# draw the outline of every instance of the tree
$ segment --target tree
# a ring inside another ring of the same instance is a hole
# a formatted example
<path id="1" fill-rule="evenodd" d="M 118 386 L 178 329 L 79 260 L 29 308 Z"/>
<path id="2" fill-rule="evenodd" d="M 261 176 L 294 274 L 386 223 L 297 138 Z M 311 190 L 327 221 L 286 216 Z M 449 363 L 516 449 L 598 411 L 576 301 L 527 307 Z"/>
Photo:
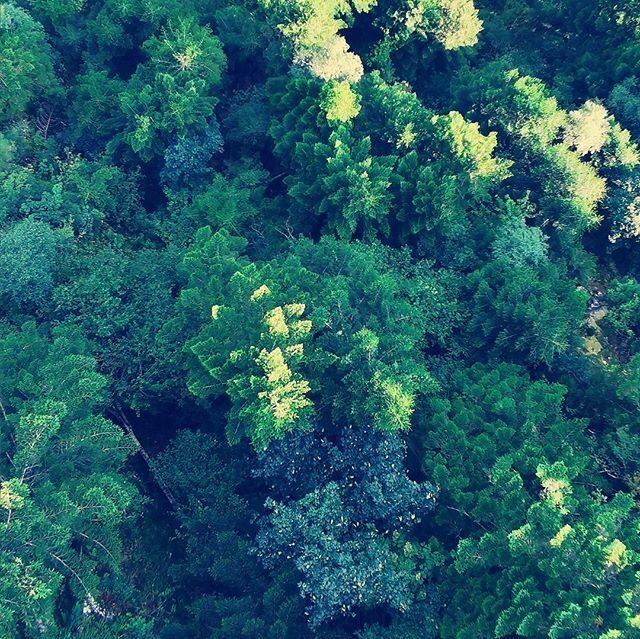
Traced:
<path id="1" fill-rule="evenodd" d="M 638 612 L 636 535 L 632 532 L 632 498 L 595 479 L 593 445 L 585 433 L 586 420 L 566 419 L 561 411 L 566 388 L 541 381 L 530 381 L 524 369 L 500 363 L 453 371 L 445 398 L 433 398 L 422 413 L 427 421 L 421 430 L 425 447 L 424 466 L 441 488 L 434 521 L 444 528 L 454 548 L 452 564 L 445 572 L 442 592 L 451 596 L 441 628 L 443 637 L 499 636 L 596 638 L 609 631 L 611 636 L 633 635 Z"/>
<path id="2" fill-rule="evenodd" d="M 358 121 L 366 124 L 366 131 L 378 145 L 384 145 L 383 148 L 398 149 L 409 151 L 429 147 L 434 129 L 432 125 L 433 112 L 426 108 L 416 94 L 406 84 L 398 82 L 393 83 L 384 81 L 379 71 L 374 71 L 364 76 L 357 86 L 361 97 L 362 114 Z"/>
<path id="3" fill-rule="evenodd" d="M 351 88 L 350 84 L 346 81 L 338 82 L 334 81 L 326 83 L 323 89 L 323 97 L 322 108 L 325 110 L 328 121 L 348 122 L 359 114 L 360 108 L 358 101 L 358 97 Z"/>
<path id="4" fill-rule="evenodd" d="M 452 112 L 445 116 L 434 116 L 433 121 L 436 131 L 436 136 L 446 144 L 450 153 L 459 163 L 461 168 L 469 173 L 470 178 L 474 181 L 478 180 L 503 179 L 508 176 L 508 169 L 509 163 L 499 158 L 494 158 L 493 153 L 497 144 L 497 134 L 493 132 L 486 136 L 481 134 L 479 124 L 467 122 L 460 113 Z"/>
<path id="5" fill-rule="evenodd" d="M 381 20 L 382 24 L 389 24 L 395 40 L 402 44 L 414 34 L 426 38 L 433 37 L 441 46 L 448 50 L 475 45 L 478 41 L 478 35 L 482 28 L 482 23 L 472 0 L 401 0 L 392 3 L 390 8 Z"/>
<path id="6" fill-rule="evenodd" d="M 184 559 L 169 567 L 176 589 L 183 588 L 195 593 L 188 602 L 190 609 L 186 622 L 180 623 L 165 611 L 168 622 L 160 633 L 160 637 L 182 637 L 193 631 L 215 639 L 262 639 L 293 638 L 311 636 L 303 612 L 303 603 L 296 591 L 294 575 L 284 569 L 267 573 L 250 550 L 252 545 L 250 521 L 254 514 L 246 500 L 240 496 L 240 485 L 248 479 L 245 459 L 219 443 L 211 434 L 181 430 L 154 461 L 155 470 L 162 476 L 178 505 L 179 536 L 184 548 Z M 213 584 L 214 594 L 200 593 L 198 586 L 202 583 Z"/>
<path id="7" fill-rule="evenodd" d="M 296 0 L 290 3 L 280 0 L 259 0 L 259 4 L 268 10 L 276 26 L 291 43 L 294 54 L 294 63 L 310 70 L 313 75 L 323 80 L 356 81 L 363 75 L 363 68 L 359 57 L 350 51 L 347 41 L 338 32 L 352 16 L 350 3 L 339 0 L 322 1 L 318 0 Z M 369 0 L 359 0 L 353 3 L 358 11 L 367 12 L 373 3 Z"/>
<path id="8" fill-rule="evenodd" d="M 608 113 L 603 106 L 588 100 L 580 109 L 569 113 L 567 125 L 565 132 L 565 142 L 568 146 L 573 147 L 580 156 L 597 152 L 603 147 L 608 138 L 610 126 Z"/>
<path id="9" fill-rule="evenodd" d="M 186 231 L 188 241 L 194 232 L 204 224 L 209 225 L 214 229 L 225 229 L 240 235 L 249 235 L 251 231 L 259 228 L 262 233 L 273 232 L 273 227 L 278 221 L 277 212 L 273 216 L 265 201 L 265 184 L 268 174 L 262 169 L 250 165 L 236 167 L 237 171 L 225 176 L 219 173 L 213 175 L 208 186 L 204 191 L 193 196 L 184 210 L 180 211 L 180 222 L 188 221 L 191 226 Z"/>
<path id="10" fill-rule="evenodd" d="M 606 191 L 606 180 L 598 175 L 592 166 L 581 161 L 576 153 L 569 150 L 562 146 L 554 146 L 547 151 L 545 162 L 539 167 L 539 174 L 546 172 L 549 177 L 545 181 L 544 194 L 540 201 L 541 206 L 551 211 L 557 226 L 566 229 L 569 234 L 581 235 L 585 231 L 598 225 L 601 219 L 595 206 L 604 198 Z"/>
<path id="11" fill-rule="evenodd" d="M 52 229 L 47 223 L 30 218 L 15 223 L 0 235 L 0 298 L 11 308 L 32 310 L 47 304 L 57 278 L 57 272 L 60 266 L 64 244 L 64 237 Z"/>
<path id="12" fill-rule="evenodd" d="M 328 230 L 343 238 L 358 236 L 374 237 L 378 231 L 384 235 L 389 233 L 389 211 L 391 199 L 388 189 L 395 159 L 392 155 L 381 156 L 372 152 L 372 142 L 369 135 L 357 136 L 352 132 L 349 121 L 357 114 L 352 98 L 346 94 L 349 102 L 339 105 L 341 115 L 337 117 L 336 91 L 338 87 L 349 88 L 347 84 L 327 84 L 321 91 L 312 81 L 296 80 L 283 87 L 283 93 L 275 106 L 282 119 L 273 123 L 270 132 L 276 143 L 275 151 L 285 164 L 293 169 L 294 174 L 285 179 L 291 201 L 291 211 L 294 222 L 305 219 L 305 213 L 310 207 Z M 294 98 L 299 102 L 294 107 Z"/>
<path id="13" fill-rule="evenodd" d="M 270 565 L 279 557 L 293 560 L 303 576 L 300 589 L 310 602 L 310 621 L 314 627 L 339 614 L 351 613 L 355 609 L 385 604 L 402 611 L 406 610 L 414 599 L 418 583 L 424 578 L 433 558 L 414 549 L 398 531 L 410 528 L 432 507 L 435 490 L 429 483 L 419 484 L 409 479 L 403 471 L 405 448 L 398 436 L 383 434 L 371 428 L 345 428 L 341 429 L 339 443 L 335 445 L 312 434 L 295 433 L 282 440 L 273 442 L 261 456 L 257 474 L 271 481 L 281 500 L 266 500 L 270 513 L 263 521 L 257 538 L 258 552 Z M 305 494 L 316 480 L 318 485 Z"/>
<path id="14" fill-rule="evenodd" d="M 478 34 L 482 28 L 482 22 L 478 16 L 478 12 L 474 5 L 472 0 L 439 0 L 434 3 L 435 23 L 433 30 L 435 38 L 447 49 L 455 49 L 461 47 L 476 45 L 478 39 Z"/>
<path id="15" fill-rule="evenodd" d="M 28 13 L 10 3 L 0 6 L 0 74 L 2 89 L 0 100 L 0 123 L 4 123 L 23 114 L 28 107 L 34 105 L 36 101 L 43 98 L 56 99 L 62 95 L 62 89 L 53 69 L 52 52 L 47 42 L 43 28 Z"/>
<path id="16" fill-rule="evenodd" d="M 11 639 L 402 639 L 625 639 L 640 636 L 638 506 L 640 495 L 640 252 L 640 151 L 640 0 L 25 0 L 0 0 L 0 463 L 0 637 Z M 130 457 L 140 444 L 144 463 Z M 123 421 L 124 434 L 107 416 Z"/>
<path id="17" fill-rule="evenodd" d="M 250 542 L 247 536 L 250 517 L 248 506 L 238 494 L 238 487 L 243 478 L 243 474 L 237 461 L 227 460 L 220 443 L 213 437 L 204 433 L 180 430 L 154 462 L 154 471 L 162 478 L 178 506 L 177 516 L 180 524 L 180 533 L 185 545 L 185 556 L 182 563 L 172 566 L 172 571 L 183 579 L 203 579 L 206 575 L 221 587 L 241 594 L 246 580 L 246 564 L 237 562 L 237 557 L 250 561 L 248 555 Z"/>
<path id="18" fill-rule="evenodd" d="M 471 319 L 468 325 L 468 339 L 482 349 L 489 346 L 494 354 L 534 364 L 540 363 L 551 364 L 555 357 L 576 345 L 576 335 L 585 313 L 587 297 L 584 292 L 576 289 L 575 285 L 562 278 L 555 265 L 545 260 L 535 265 L 509 262 L 508 254 L 504 254 L 469 276 L 469 283 L 473 301 Z"/>
<path id="19" fill-rule="evenodd" d="M 465 119 L 460 113 L 452 111 L 447 115 L 437 115 L 425 108 L 415 95 L 402 86 L 385 84 L 379 76 L 373 75 L 361 83 L 363 98 L 363 111 L 355 123 L 357 129 L 362 121 L 364 130 L 371 132 L 374 148 L 388 149 L 398 156 L 391 178 L 394 199 L 392 210 L 394 234 L 402 241 L 420 238 L 424 241 L 427 235 L 422 231 L 429 231 L 434 243 L 446 243 L 441 234 L 459 235 L 458 226 L 479 214 L 509 176 L 510 162 L 496 154 L 497 138 L 495 134 L 483 135 L 478 125 Z"/>
<path id="20" fill-rule="evenodd" d="M 191 280 L 182 293 L 179 306 L 184 328 L 194 334 L 185 347 L 190 389 L 197 397 L 214 397 L 225 394 L 232 400 L 227 435 L 231 443 L 247 435 L 259 449 L 290 430 L 310 428 L 315 396 L 333 421 L 373 425 L 387 432 L 409 429 L 416 397 L 437 387 L 416 346 L 426 339 L 441 344 L 459 320 L 455 303 L 446 302 L 443 281 L 424 264 L 412 265 L 409 254 L 328 239 L 316 245 L 304 240 L 292 245 L 293 253 L 265 263 L 252 262 L 241 256 L 244 242 L 223 232 L 214 233 L 202 228 L 192 249 L 186 254 L 183 267 Z M 403 280 L 402 272 L 413 273 L 411 280 Z"/>
<path id="21" fill-rule="evenodd" d="M 83 608 L 89 616 L 106 618 L 112 614 L 108 598 L 103 598 L 110 580 L 117 578 L 121 568 L 122 540 L 119 530 L 123 522 L 134 514 L 139 500 L 136 488 L 122 470 L 127 457 L 134 452 L 134 445 L 117 426 L 102 416 L 99 409 L 106 399 L 107 380 L 96 372 L 95 360 L 87 354 L 87 342 L 67 326 L 56 329 L 50 339 L 31 322 L 14 332 L 3 327 L 1 338 L 0 394 L 3 420 L 0 502 L 3 521 L 0 530 L 0 560 L 3 566 L 0 588 L 4 602 L 0 614 L 0 627 L 5 635 L 34 637 L 53 632 L 60 620 L 70 620 Z"/>
<path id="22" fill-rule="evenodd" d="M 611 179 L 611 185 L 602 207 L 605 213 L 605 218 L 610 228 L 609 241 L 614 243 L 626 240 L 633 240 L 640 235 L 640 200 L 637 194 L 637 187 L 639 179 L 639 173 L 637 169 L 626 175 Z"/>
<path id="23" fill-rule="evenodd" d="M 298 152 L 307 158 L 308 166 L 314 173 L 309 172 L 309 182 L 288 179 L 289 194 L 300 208 L 311 205 L 316 213 L 324 219 L 327 230 L 335 232 L 341 239 L 349 239 L 354 236 L 375 237 L 374 229 L 379 228 L 383 235 L 388 235 L 391 198 L 388 191 L 392 169 L 396 159 L 391 156 L 379 157 L 371 155 L 371 141 L 369 137 L 354 140 L 346 128 L 340 127 L 330 137 L 326 145 L 301 143 Z"/>
<path id="24" fill-rule="evenodd" d="M 274 151 L 285 167 L 297 168 L 302 164 L 301 160 L 304 156 L 297 151 L 300 142 L 311 144 L 318 142 L 326 142 L 331 132 L 325 113 L 322 108 L 321 87 L 318 82 L 308 78 L 295 77 L 271 79 L 268 84 L 267 89 L 273 117 L 268 133 L 274 142 Z"/>
<path id="25" fill-rule="evenodd" d="M 415 603 L 407 612 L 393 614 L 391 623 L 387 626 L 376 624 L 369 624 L 359 636 L 362 639 L 413 639 L 418 636 L 428 639 L 437 636 L 437 630 L 436 615 L 434 609 L 437 604 L 437 597 L 431 597 L 428 601 Z"/>
<path id="26" fill-rule="evenodd" d="M 527 226 L 523 217 L 517 214 L 505 218 L 498 230 L 492 245 L 493 259 L 502 260 L 514 265 L 535 267 L 544 264 L 548 258 L 548 247 L 545 236 L 539 228 Z M 520 205 L 526 207 L 527 203 L 516 203 L 509 200 L 506 203 L 506 209 L 517 213 Z"/>
<path id="27" fill-rule="evenodd" d="M 233 405 L 228 414 L 227 434 L 231 443 L 238 443 L 243 435 L 248 435 L 256 449 L 264 448 L 272 438 L 281 438 L 284 433 L 296 428 L 308 428 L 307 421 L 313 405 L 307 396 L 311 389 L 307 380 L 297 371 L 304 352 L 304 344 L 311 330 L 311 322 L 301 319 L 305 310 L 305 304 L 296 303 L 274 306 L 270 303 L 271 291 L 264 283 L 246 296 L 243 304 L 228 311 L 225 306 L 212 305 L 213 328 L 186 345 L 207 370 L 214 381 L 220 380 Z M 220 359 L 212 353 L 211 342 L 229 343 L 236 332 L 239 315 L 256 324 L 246 345 L 236 342 L 235 347 Z M 204 388 L 192 383 L 190 390 L 196 395 L 207 393 L 212 384 L 208 383 Z M 237 285 L 237 280 L 230 285 Z"/>
<path id="28" fill-rule="evenodd" d="M 86 69 L 83 73 L 79 74 L 74 85 L 71 89 L 71 97 L 69 109 L 70 121 L 70 128 L 65 132 L 71 142 L 78 148 L 93 152 L 103 151 L 111 138 L 120 133 L 123 125 L 122 118 L 119 107 L 119 96 L 126 90 L 126 83 L 121 79 L 111 77 L 107 71 L 98 67 L 93 66 Z"/>
<path id="29" fill-rule="evenodd" d="M 185 135 L 190 131 L 203 133 L 211 119 L 217 99 L 214 93 L 220 82 L 226 60 L 219 41 L 207 27 L 200 26 L 193 18 L 182 18 L 166 25 L 160 36 L 153 36 L 144 43 L 143 48 L 150 57 L 149 63 L 140 65 L 120 96 L 120 108 L 126 124 L 122 139 L 144 161 L 150 161 L 152 157 L 164 151 L 172 137 Z M 113 152 L 119 138 L 107 145 Z"/>
<path id="30" fill-rule="evenodd" d="M 138 175 L 119 168 L 101 158 L 97 160 L 87 160 L 77 155 L 67 155 L 64 160 L 57 160 L 43 153 L 42 161 L 33 166 L 13 166 L 4 175 L 5 187 L 0 205 L 0 218 L 19 219 L 28 216 L 47 223 L 55 228 L 63 228 L 67 235 L 74 235 L 77 240 L 94 240 L 99 236 L 104 238 L 124 229 L 135 235 L 148 231 L 153 224 L 144 213 L 141 203 Z"/>
<path id="31" fill-rule="evenodd" d="M 586 230 L 594 228 L 602 220 L 597 207 L 606 194 L 606 180 L 598 170 L 598 162 L 589 163 L 586 156 L 609 147 L 619 135 L 603 107 L 592 102 L 587 103 L 582 109 L 569 114 L 559 108 L 558 101 L 540 79 L 520 74 L 519 69 L 510 69 L 508 58 L 491 63 L 476 75 L 463 73 L 459 80 L 458 94 L 461 105 L 468 106 L 490 126 L 505 136 L 505 146 L 514 162 L 516 192 L 518 196 L 532 196 L 532 202 L 546 215 L 542 222 L 552 224 L 569 262 L 575 262 L 579 251 L 575 249 L 576 241 Z M 564 130 L 564 143 L 556 142 Z"/>
<path id="32" fill-rule="evenodd" d="M 183 184 L 195 184 L 201 179 L 209 175 L 210 169 L 207 165 L 213 156 L 222 150 L 223 142 L 218 123 L 213 121 L 202 136 L 178 138 L 172 146 L 168 147 L 164 155 L 165 163 L 161 176 L 164 182 L 174 187 Z"/>
<path id="33" fill-rule="evenodd" d="M 94 352 L 99 359 L 101 372 L 109 377 L 111 387 L 117 400 L 137 410 L 148 408 L 158 401 L 181 395 L 183 380 L 175 380 L 170 373 L 171 365 L 168 350 L 177 348 L 175 344 L 163 344 L 156 339 L 157 331 L 172 317 L 174 306 L 172 288 L 178 283 L 177 268 L 180 255 L 174 248 L 164 250 L 142 249 L 136 252 L 103 249 L 90 257 L 76 258 L 67 280 L 56 287 L 53 293 L 53 317 L 77 325 L 94 344 Z"/>
<path id="34" fill-rule="evenodd" d="M 636 77 L 630 77 L 615 86 L 611 92 L 607 101 L 607 104 L 622 124 L 626 127 L 631 130 L 635 138 L 640 130 L 640 98 L 638 95 L 638 83 Z"/>
<path id="35" fill-rule="evenodd" d="M 322 47 L 315 46 L 308 48 L 304 48 L 297 53 L 294 60 L 297 64 L 307 68 L 314 76 L 326 81 L 355 82 L 363 75 L 362 63 L 357 55 L 349 51 L 349 45 L 343 36 L 336 36 Z"/>
<path id="36" fill-rule="evenodd" d="M 614 342 L 629 342 L 629 351 L 636 352 L 636 341 L 640 335 L 640 324 L 637 319 L 640 311 L 640 284 L 633 278 L 624 278 L 619 280 L 613 280 L 608 287 L 606 300 L 607 312 L 603 321 L 603 328 L 610 336 Z"/>

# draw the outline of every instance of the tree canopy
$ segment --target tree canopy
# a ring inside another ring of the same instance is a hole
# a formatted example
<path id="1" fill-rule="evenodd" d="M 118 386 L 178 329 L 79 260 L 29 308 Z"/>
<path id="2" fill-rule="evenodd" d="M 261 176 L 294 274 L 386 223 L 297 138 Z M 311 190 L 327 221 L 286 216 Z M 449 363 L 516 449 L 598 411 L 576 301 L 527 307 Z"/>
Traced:
<path id="1" fill-rule="evenodd" d="M 640 50 L 640 1 L 605 0 L 0 0 L 0 638 L 19 639 L 628 639 L 640 637 Z"/>

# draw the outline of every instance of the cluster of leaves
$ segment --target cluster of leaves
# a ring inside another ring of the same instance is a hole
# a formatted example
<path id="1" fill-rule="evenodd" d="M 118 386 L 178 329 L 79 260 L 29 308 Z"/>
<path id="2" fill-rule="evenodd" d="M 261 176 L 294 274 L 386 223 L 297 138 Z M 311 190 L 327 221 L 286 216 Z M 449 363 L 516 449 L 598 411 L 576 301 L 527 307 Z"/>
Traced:
<path id="1" fill-rule="evenodd" d="M 195 243 L 185 255 L 182 267 L 189 280 L 178 301 L 179 319 L 168 322 L 166 333 L 198 331 L 185 347 L 190 389 L 197 397 L 215 397 L 226 394 L 233 404 L 227 418 L 227 436 L 231 444 L 248 435 L 257 450 L 292 429 L 307 430 L 313 417 L 337 423 L 370 424 L 385 432 L 408 430 L 417 396 L 433 391 L 438 385 L 427 369 L 419 349 L 424 344 L 444 344 L 460 320 L 457 304 L 447 299 L 445 285 L 456 282 L 448 274 L 432 271 L 427 263 L 413 264 L 407 252 L 356 243 L 350 244 L 327 238 L 316 244 L 304 239 L 292 243 L 290 251 L 268 262 L 250 261 L 243 253 L 247 242 L 222 231 L 213 234 L 208 226 L 197 233 Z"/>
<path id="2" fill-rule="evenodd" d="M 531 380 L 522 368 L 501 363 L 498 367 L 478 365 L 451 375 L 448 398 L 431 400 L 423 433 L 425 450 L 424 467 L 440 487 L 439 506 L 435 513 L 438 525 L 454 529 L 459 540 L 453 550 L 454 560 L 445 578 L 454 594 L 442 628 L 444 637 L 475 636 L 491 632 L 498 636 L 541 636 L 562 637 L 631 636 L 640 621 L 636 568 L 638 550 L 633 498 L 594 477 L 595 450 L 585 431 L 587 422 L 562 416 L 562 402 L 567 390 L 560 385 Z M 599 485 L 591 489 L 588 483 L 597 480 Z"/>
<path id="3" fill-rule="evenodd" d="M 293 560 L 302 574 L 301 593 L 308 596 L 311 604 L 311 623 L 317 625 L 339 613 L 345 614 L 359 607 L 386 604 L 398 610 L 407 610 L 417 596 L 434 560 L 429 553 L 408 543 L 401 531 L 414 525 L 433 507 L 435 488 L 427 483 L 420 484 L 409 479 L 403 470 L 406 451 L 399 437 L 378 432 L 371 427 L 342 429 L 336 444 L 310 433 L 296 433 L 273 443 L 260 456 L 255 475 L 268 480 L 278 499 L 268 499 L 266 505 L 271 512 L 263 522 L 257 538 L 258 551 L 270 564 L 283 557 Z"/>
<path id="4" fill-rule="evenodd" d="M 135 514 L 140 499 L 134 484 L 120 473 L 127 457 L 135 451 L 135 445 L 115 424 L 102 416 L 98 409 L 106 400 L 107 379 L 96 371 L 96 362 L 88 353 L 88 344 L 78 333 L 67 329 L 56 330 L 49 336 L 38 330 L 33 322 L 27 322 L 18 331 L 3 327 L 0 337 L 0 410 L 2 415 L 0 507 L 2 514 L 0 533 L 0 561 L 2 565 L 0 627 L 4 636 L 55 636 L 56 617 L 64 613 L 72 628 L 81 625 L 83 609 L 101 618 L 111 617 L 116 601 L 103 600 L 104 589 L 122 571 L 119 559 L 122 543 L 119 532 L 123 520 Z M 73 594 L 72 604 L 68 602 L 67 590 Z"/>

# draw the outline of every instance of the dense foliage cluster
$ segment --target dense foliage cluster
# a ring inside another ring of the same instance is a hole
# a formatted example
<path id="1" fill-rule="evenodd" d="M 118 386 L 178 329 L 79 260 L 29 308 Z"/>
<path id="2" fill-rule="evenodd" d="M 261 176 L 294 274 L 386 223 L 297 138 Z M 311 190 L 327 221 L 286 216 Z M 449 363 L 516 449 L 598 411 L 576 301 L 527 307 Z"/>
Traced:
<path id="1" fill-rule="evenodd" d="M 624 639 L 640 636 L 640 2 L 632 0 L 0 0 L 0 637 L 18 639 Z"/>

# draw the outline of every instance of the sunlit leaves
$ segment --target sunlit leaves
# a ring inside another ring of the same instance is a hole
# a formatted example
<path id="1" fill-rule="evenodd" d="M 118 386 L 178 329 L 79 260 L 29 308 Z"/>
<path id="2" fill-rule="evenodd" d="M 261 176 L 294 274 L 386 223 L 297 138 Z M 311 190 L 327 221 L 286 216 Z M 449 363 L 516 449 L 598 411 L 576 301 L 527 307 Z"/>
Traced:
<path id="1" fill-rule="evenodd" d="M 354 118 L 360 111 L 359 98 L 346 80 L 342 82 L 328 82 L 323 88 L 323 96 L 322 107 L 326 112 L 327 119 L 330 121 L 347 122 Z"/>

